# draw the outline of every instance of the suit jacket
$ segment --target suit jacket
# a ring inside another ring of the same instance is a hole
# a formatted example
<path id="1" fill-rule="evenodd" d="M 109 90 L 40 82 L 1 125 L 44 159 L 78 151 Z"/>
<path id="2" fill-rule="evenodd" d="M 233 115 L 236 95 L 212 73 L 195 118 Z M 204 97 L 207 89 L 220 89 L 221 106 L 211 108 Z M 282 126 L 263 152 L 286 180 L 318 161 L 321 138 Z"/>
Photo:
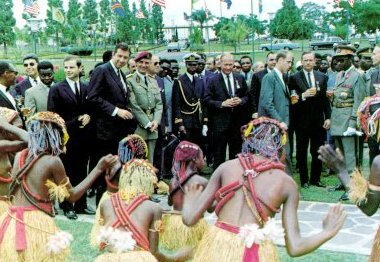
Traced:
<path id="1" fill-rule="evenodd" d="M 369 86 L 369 92 L 368 96 L 372 96 L 376 94 L 376 92 L 375 88 L 373 84 L 378 83 L 380 83 L 380 69 L 378 68 L 371 70 L 368 81 L 367 82 Z"/>
<path id="2" fill-rule="evenodd" d="M 238 74 L 233 74 L 234 83 L 233 87 L 235 92 L 235 96 L 241 99 L 241 104 L 233 108 L 221 107 L 223 101 L 230 98 L 230 96 L 222 74 L 216 74 L 210 79 L 205 92 L 204 101 L 208 109 L 208 113 L 211 123 L 211 129 L 220 131 L 224 131 L 230 128 L 239 128 L 250 120 L 246 111 L 249 111 L 249 100 L 246 83 L 243 77 Z"/>
<path id="3" fill-rule="evenodd" d="M 48 95 L 47 109 L 60 115 L 65 121 L 68 133 L 70 137 L 71 143 L 74 140 L 78 141 L 78 139 L 87 139 L 86 136 L 90 130 L 91 125 L 86 125 L 85 128 L 80 128 L 82 122 L 77 120 L 79 116 L 85 114 L 91 115 L 87 100 L 86 99 L 88 91 L 88 84 L 84 82 L 80 81 L 80 96 L 82 100 L 78 101 L 67 80 L 65 80 L 50 87 Z"/>
<path id="4" fill-rule="evenodd" d="M 158 135 L 158 132 L 151 132 L 144 127 L 151 121 L 155 121 L 159 124 L 161 121 L 162 116 L 163 108 L 160 91 L 157 82 L 154 78 L 147 75 L 147 86 L 145 83 L 144 79 L 140 78 L 139 74 L 136 72 L 133 74 L 128 76 L 127 80 L 129 88 L 129 100 L 131 107 L 133 113 L 136 118 L 138 125 L 136 130 L 136 134 L 140 135 L 144 140 L 151 139 L 157 139 Z"/>
<path id="5" fill-rule="evenodd" d="M 25 91 L 33 86 L 32 85 L 30 82 L 29 77 L 26 77 L 26 78 L 15 86 L 16 95 L 20 95 L 25 96 Z"/>
<path id="6" fill-rule="evenodd" d="M 197 128 L 201 128 L 202 124 L 207 123 L 207 117 L 204 113 L 203 108 L 203 102 L 202 98 L 203 86 L 202 80 L 197 77 L 194 77 L 194 83 L 192 83 L 186 73 L 175 80 L 173 84 L 173 92 L 172 97 L 173 111 L 174 123 L 178 126 L 184 125 L 186 129 Z M 201 106 L 194 106 L 199 100 Z"/>
<path id="7" fill-rule="evenodd" d="M 260 95 L 262 83 L 262 80 L 264 77 L 268 72 L 267 68 L 266 68 L 263 70 L 253 74 L 251 82 L 251 87 L 249 91 L 251 95 L 252 99 L 252 103 L 253 111 L 254 113 L 258 112 L 258 108 Z"/>
<path id="8" fill-rule="evenodd" d="M 166 98 L 165 91 L 164 82 L 163 78 L 162 78 L 157 75 L 156 74 L 155 79 L 157 82 L 160 92 L 163 110 L 162 108 L 162 115 L 160 125 L 161 131 L 163 135 L 165 132 L 165 127 L 168 120 L 167 118 L 166 109 Z"/>
<path id="9" fill-rule="evenodd" d="M 324 74 L 320 72 L 313 70 L 314 77 L 315 81 L 318 81 L 320 90 L 314 97 L 307 98 L 304 100 L 302 100 L 302 93 L 309 89 L 309 86 L 304 72 L 302 70 L 290 76 L 289 81 L 289 90 L 295 90 L 300 98 L 298 102 L 293 105 L 294 109 L 294 124 L 296 128 L 303 128 L 322 127 L 325 119 L 330 119 L 331 115 L 331 108 L 330 103 L 326 95 L 328 77 Z"/>
<path id="10" fill-rule="evenodd" d="M 34 115 L 35 113 L 43 111 L 47 111 L 48 97 L 49 91 L 49 87 L 47 87 L 43 84 L 41 83 L 36 86 L 30 88 L 25 91 L 25 107 L 31 108 L 30 109 L 30 115 Z"/>
<path id="11" fill-rule="evenodd" d="M 91 109 L 94 113 L 94 121 L 96 129 L 96 134 L 98 139 L 106 141 L 118 141 L 135 131 L 136 127 L 136 123 L 135 119 L 128 120 L 124 120 L 117 116 L 118 115 L 112 116 L 112 115 L 116 107 L 130 111 L 131 111 L 128 106 L 128 91 L 124 89 L 121 79 L 119 78 L 109 62 L 108 62 L 95 68 L 94 70 L 89 84 L 88 99 Z M 127 83 L 124 73 L 120 72 L 126 85 Z"/>
<path id="12" fill-rule="evenodd" d="M 334 94 L 332 106 L 331 121 L 331 125 L 330 132 L 332 136 L 342 136 L 348 127 L 355 128 L 357 127 L 357 111 L 360 104 L 363 100 L 366 95 L 366 86 L 365 81 L 362 75 L 353 67 L 347 72 L 343 72 L 339 72 L 337 76 L 334 90 Z M 343 73 L 345 73 L 344 77 Z"/>
<path id="13" fill-rule="evenodd" d="M 290 99 L 289 92 L 287 86 L 283 84 L 277 73 L 274 70 L 264 76 L 262 83 L 262 90 L 260 91 L 260 95 L 258 112 L 259 116 L 264 116 L 278 120 L 279 122 L 283 122 L 289 125 L 289 111 Z"/>
<path id="14" fill-rule="evenodd" d="M 10 109 L 19 111 L 17 107 L 16 109 L 11 102 L 1 90 L 0 93 L 0 107 L 5 107 Z"/>
<path id="15" fill-rule="evenodd" d="M 245 72 L 241 71 L 241 73 L 239 73 L 243 76 L 243 80 L 244 78 L 247 84 L 248 90 L 249 91 L 250 91 L 252 80 L 254 73 L 251 69 L 247 74 L 247 79 L 245 79 Z"/>

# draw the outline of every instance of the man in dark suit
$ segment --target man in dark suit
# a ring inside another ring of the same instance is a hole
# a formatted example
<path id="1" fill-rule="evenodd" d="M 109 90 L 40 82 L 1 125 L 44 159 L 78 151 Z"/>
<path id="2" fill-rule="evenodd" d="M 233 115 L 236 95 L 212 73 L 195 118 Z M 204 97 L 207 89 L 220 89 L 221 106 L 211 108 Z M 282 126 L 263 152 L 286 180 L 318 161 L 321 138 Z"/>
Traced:
<path id="1" fill-rule="evenodd" d="M 202 130 L 207 129 L 206 125 L 208 120 L 204 114 L 202 96 L 203 85 L 201 80 L 197 77 L 195 75 L 198 65 L 198 60 L 201 58 L 196 54 L 192 53 L 185 56 L 184 58 L 186 65 L 186 72 L 174 81 L 172 98 L 174 122 L 176 131 L 179 132 L 181 137 L 200 146 L 203 148 Z"/>
<path id="2" fill-rule="evenodd" d="M 251 82 L 251 87 L 249 91 L 251 95 L 253 104 L 253 107 L 254 117 L 257 118 L 258 106 L 259 104 L 260 92 L 262 84 L 262 80 L 266 74 L 272 71 L 276 64 L 276 54 L 273 52 L 269 52 L 267 55 L 266 68 L 263 70 L 253 74 Z"/>
<path id="3" fill-rule="evenodd" d="M 25 72 L 27 76 L 26 78 L 15 86 L 15 90 L 16 94 L 14 95 L 20 95 L 25 98 L 25 91 L 30 88 L 36 86 L 40 83 L 40 81 L 37 68 L 39 62 L 38 57 L 34 54 L 27 54 L 23 59 L 23 65 L 25 69 Z"/>
<path id="4" fill-rule="evenodd" d="M 301 187 L 308 188 L 309 184 L 320 187 L 325 187 L 320 181 L 320 177 L 322 169 L 322 163 L 318 158 L 318 148 L 323 145 L 326 137 L 326 129 L 329 129 L 330 125 L 331 108 L 326 93 L 328 77 L 324 73 L 314 70 L 315 62 L 315 57 L 313 52 L 306 52 L 302 54 L 301 59 L 303 69 L 295 74 L 290 76 L 289 83 L 289 89 L 294 92 L 295 91 L 300 98 L 298 102 L 294 105 L 294 124 L 296 133 L 297 161 L 299 169 L 301 183 Z M 308 174 L 307 159 L 309 142 L 310 144 L 310 153 L 312 157 L 310 179 Z"/>
<path id="5" fill-rule="evenodd" d="M 0 107 L 5 107 L 14 110 L 19 111 L 15 100 L 9 92 L 10 87 L 15 84 L 16 80 L 16 77 L 18 73 L 14 66 L 11 64 L 5 61 L 0 61 Z"/>
<path id="6" fill-rule="evenodd" d="M 88 96 L 88 100 L 90 104 L 91 110 L 94 114 L 93 121 L 94 121 L 96 137 L 96 145 L 91 162 L 95 164 L 101 157 L 109 153 L 113 154 L 117 154 L 118 145 L 119 141 L 128 135 L 134 133 L 136 126 L 136 122 L 131 111 L 128 107 L 128 91 L 126 78 L 121 69 L 126 65 L 130 55 L 130 48 L 124 43 L 118 43 L 113 52 L 112 59 L 108 62 L 95 68 L 92 74 L 89 85 Z M 104 179 L 100 179 L 98 184 L 97 197 L 97 204 L 105 189 Z"/>
<path id="7" fill-rule="evenodd" d="M 240 127 L 249 121 L 246 113 L 249 109 L 247 86 L 244 78 L 240 75 L 232 73 L 234 61 L 232 54 L 225 54 L 221 56 L 221 73 L 216 75 L 210 79 L 205 93 L 204 100 L 207 107 L 210 120 L 210 128 L 212 133 L 214 153 L 214 169 L 224 162 L 226 157 L 226 148 L 228 143 L 229 151 L 229 159 L 235 158 L 237 153 L 241 152 L 242 142 L 240 131 Z"/>
<path id="8" fill-rule="evenodd" d="M 84 82 L 80 81 L 79 76 L 82 69 L 82 65 L 79 57 L 70 55 L 64 58 L 64 71 L 67 78 L 63 81 L 52 86 L 49 91 L 48 100 L 48 110 L 59 114 L 65 121 L 68 133 L 70 137 L 66 146 L 66 154 L 62 154 L 61 159 L 71 183 L 74 186 L 78 185 L 87 175 L 87 167 L 89 159 L 90 149 L 90 144 L 94 142 L 90 138 L 92 131 L 90 124 L 91 119 L 88 106 L 86 99 L 88 90 L 88 85 Z M 60 204 L 65 214 L 69 219 L 77 219 L 77 213 L 88 214 L 95 214 L 95 212 L 87 207 L 86 195 L 84 195 L 73 205 L 66 201 Z"/>
<path id="9" fill-rule="evenodd" d="M 264 76 L 262 83 L 262 89 L 260 93 L 258 112 L 259 117 L 264 116 L 275 119 L 279 121 L 282 128 L 287 130 L 290 122 L 289 119 L 289 114 L 290 96 L 289 92 L 288 87 L 283 77 L 285 73 L 289 70 L 289 65 L 291 65 L 293 60 L 292 54 L 289 52 L 279 52 L 276 56 L 276 65 L 273 70 L 269 73 Z M 287 155 L 286 160 L 286 172 L 291 176 L 290 145 L 287 139 L 286 148 Z"/>

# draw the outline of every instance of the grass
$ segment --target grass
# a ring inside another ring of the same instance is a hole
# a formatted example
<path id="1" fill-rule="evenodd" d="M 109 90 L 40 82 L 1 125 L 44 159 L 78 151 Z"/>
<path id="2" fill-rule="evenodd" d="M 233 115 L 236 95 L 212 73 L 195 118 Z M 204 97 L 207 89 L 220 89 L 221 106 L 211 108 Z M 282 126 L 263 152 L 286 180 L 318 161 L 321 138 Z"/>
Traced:
<path id="1" fill-rule="evenodd" d="M 71 245 L 71 254 L 69 258 L 69 262 L 81 262 L 94 261 L 96 257 L 99 253 L 97 249 L 92 248 L 89 243 L 89 236 L 92 224 L 85 222 L 74 221 L 68 220 L 56 220 L 59 227 L 63 230 L 68 231 L 73 234 L 74 240 Z M 284 247 L 279 247 L 278 249 L 281 262 L 300 261 L 317 262 L 321 261 L 336 262 L 359 262 L 366 261 L 369 259 L 365 256 L 345 253 L 325 251 L 323 250 L 318 250 L 310 254 L 297 258 L 293 258 L 288 255 Z"/>

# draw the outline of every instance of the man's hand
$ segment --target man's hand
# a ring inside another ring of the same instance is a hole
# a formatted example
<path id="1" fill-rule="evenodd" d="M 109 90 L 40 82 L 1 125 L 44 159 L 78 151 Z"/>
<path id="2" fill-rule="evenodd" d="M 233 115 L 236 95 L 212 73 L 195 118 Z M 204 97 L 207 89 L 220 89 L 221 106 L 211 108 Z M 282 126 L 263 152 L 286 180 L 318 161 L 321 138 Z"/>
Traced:
<path id="1" fill-rule="evenodd" d="M 240 105 L 242 100 L 238 97 L 234 97 L 233 99 L 232 97 L 232 104 L 233 102 L 232 107 L 234 107 Z"/>
<path id="2" fill-rule="evenodd" d="M 253 120 L 254 119 L 258 118 L 258 113 L 253 113 L 252 116 Z"/>
<path id="3" fill-rule="evenodd" d="M 236 103 L 234 100 L 234 98 L 229 98 L 231 99 L 225 99 L 227 100 L 223 101 L 221 106 L 224 107 L 234 107 Z"/>
<path id="4" fill-rule="evenodd" d="M 326 119 L 324 122 L 323 128 L 327 130 L 330 128 L 331 121 L 329 120 L 331 119 Z"/>
<path id="5" fill-rule="evenodd" d="M 332 237 L 336 235 L 342 227 L 344 223 L 346 218 L 346 214 L 344 211 L 343 207 L 339 204 L 334 206 L 330 207 L 329 211 L 324 219 L 322 223 L 323 229 L 326 233 L 327 233 Z"/>
<path id="6" fill-rule="evenodd" d="M 283 122 L 281 122 L 280 125 L 281 128 L 287 130 L 288 128 L 287 124 Z"/>
<path id="7" fill-rule="evenodd" d="M 102 157 L 97 164 L 97 168 L 103 172 L 114 165 L 118 160 L 118 156 L 114 156 L 114 155 L 109 154 L 107 155 Z"/>
<path id="8" fill-rule="evenodd" d="M 150 128 L 150 132 L 152 132 L 156 131 L 158 127 L 158 123 L 156 121 L 152 121 L 151 124 Z"/>
<path id="9" fill-rule="evenodd" d="M 319 155 L 318 157 L 322 162 L 326 164 L 328 168 L 332 169 L 338 173 L 339 173 L 345 170 L 345 161 L 343 156 L 339 149 L 334 150 L 330 145 L 325 145 L 320 147 L 318 151 Z"/>
<path id="10" fill-rule="evenodd" d="M 132 113 L 127 110 L 123 109 L 121 109 L 119 108 L 117 112 L 117 116 L 118 116 L 123 119 L 125 120 L 130 119 L 134 118 L 133 117 Z"/>
<path id="11" fill-rule="evenodd" d="M 82 125 L 79 127 L 81 128 L 85 127 L 88 123 L 89 125 L 89 123 L 91 119 L 89 115 L 87 114 L 85 114 L 80 116 L 79 115 L 78 120 L 82 122 Z"/>
<path id="12" fill-rule="evenodd" d="M 204 186 L 200 184 L 193 183 L 193 184 L 185 186 L 185 200 L 187 199 L 191 199 L 198 198 L 204 189 Z"/>
<path id="13" fill-rule="evenodd" d="M 186 134 L 186 130 L 184 126 L 182 125 L 180 126 L 179 127 L 179 132 L 184 133 L 182 134 Z"/>
<path id="14" fill-rule="evenodd" d="M 208 129 L 207 125 L 203 125 L 202 130 L 202 136 L 206 137 L 207 135 Z"/>
<path id="15" fill-rule="evenodd" d="M 316 95 L 316 88 L 311 88 L 307 89 L 303 94 L 304 99 L 305 98 L 312 97 Z"/>

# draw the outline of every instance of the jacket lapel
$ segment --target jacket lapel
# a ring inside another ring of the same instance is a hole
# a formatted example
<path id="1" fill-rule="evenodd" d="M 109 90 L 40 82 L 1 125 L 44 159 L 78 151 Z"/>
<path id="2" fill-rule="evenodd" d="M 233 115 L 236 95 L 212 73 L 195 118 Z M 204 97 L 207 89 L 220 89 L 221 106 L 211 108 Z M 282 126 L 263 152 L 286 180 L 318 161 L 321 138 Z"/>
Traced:
<path id="1" fill-rule="evenodd" d="M 16 111 L 17 107 L 16 109 L 13 104 L 11 102 L 2 91 L 0 91 L 0 95 L 9 106 L 9 107 L 15 109 Z"/>
<path id="2" fill-rule="evenodd" d="M 115 71 L 110 63 L 111 62 L 107 62 L 109 63 L 108 65 L 108 69 L 111 76 L 115 82 L 121 90 L 124 95 L 125 95 L 125 91 L 122 83 L 121 80 L 117 75 Z M 125 78 L 122 72 L 121 73 L 121 74 L 123 78 L 125 83 L 126 83 Z"/>
<path id="3" fill-rule="evenodd" d="M 302 89 L 304 90 L 302 91 L 306 91 L 309 87 L 309 85 L 307 81 L 305 73 L 304 74 L 303 69 L 300 73 L 301 79 L 302 80 L 304 84 Z"/>
<path id="4" fill-rule="evenodd" d="M 219 78 L 221 86 L 222 86 L 225 93 L 227 97 L 230 97 L 228 90 L 228 89 L 225 83 L 223 74 L 221 73 L 219 73 Z"/>
<path id="5" fill-rule="evenodd" d="M 277 82 L 279 82 L 280 86 L 281 84 L 282 89 L 286 96 L 287 95 L 290 93 L 287 91 L 287 86 L 283 84 L 285 83 L 282 81 L 281 80 L 277 74 L 278 73 L 274 72 L 273 73 Z"/>
<path id="6" fill-rule="evenodd" d="M 67 81 L 66 79 L 64 82 L 63 89 L 64 91 L 67 95 L 69 97 L 76 103 L 78 103 L 78 102 L 75 95 L 70 86 L 68 82 Z"/>

